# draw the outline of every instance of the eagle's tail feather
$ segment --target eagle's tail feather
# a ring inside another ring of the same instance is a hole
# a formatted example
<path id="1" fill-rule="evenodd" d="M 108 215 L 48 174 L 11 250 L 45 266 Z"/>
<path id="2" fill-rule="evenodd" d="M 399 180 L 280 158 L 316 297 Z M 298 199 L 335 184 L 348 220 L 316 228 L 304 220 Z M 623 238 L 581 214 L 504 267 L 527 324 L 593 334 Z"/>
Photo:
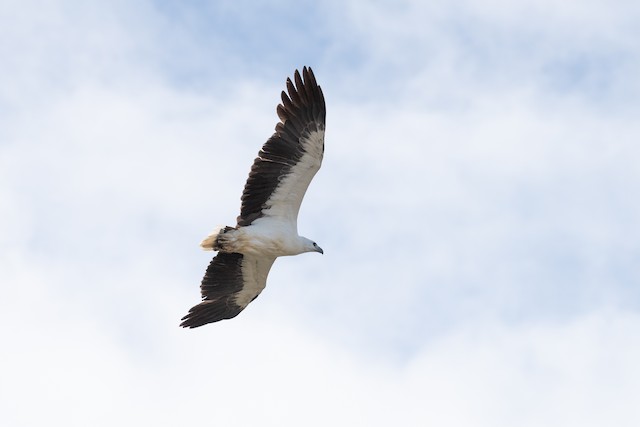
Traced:
<path id="1" fill-rule="evenodd" d="M 224 234 L 236 228 L 228 226 L 218 226 L 214 231 L 201 242 L 200 245 L 203 250 L 210 250 L 217 251 L 224 250 L 224 244 L 226 239 L 223 238 Z"/>

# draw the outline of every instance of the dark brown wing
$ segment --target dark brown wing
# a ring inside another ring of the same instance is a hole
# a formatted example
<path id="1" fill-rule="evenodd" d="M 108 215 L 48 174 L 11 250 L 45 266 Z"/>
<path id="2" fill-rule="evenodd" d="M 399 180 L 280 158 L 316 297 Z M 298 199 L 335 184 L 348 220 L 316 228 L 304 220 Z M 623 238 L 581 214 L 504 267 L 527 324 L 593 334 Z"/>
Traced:
<path id="1" fill-rule="evenodd" d="M 181 327 L 194 328 L 210 323 L 235 317 L 252 301 L 258 296 L 265 286 L 268 273 L 275 259 L 247 257 L 238 253 L 228 253 L 220 252 L 210 263 L 201 284 L 201 293 L 203 301 L 190 309 L 187 315 L 182 318 Z"/>
<path id="2" fill-rule="evenodd" d="M 318 86 L 311 68 L 304 67 L 302 75 L 296 70 L 294 76 L 295 84 L 287 78 L 288 95 L 282 91 L 282 104 L 278 105 L 277 112 L 281 121 L 276 126 L 275 132 L 262 148 L 252 167 L 242 195 L 241 212 L 237 219 L 238 226 L 249 226 L 254 220 L 263 216 L 265 210 L 271 207 L 270 199 L 286 177 L 290 175 L 306 153 L 313 150 L 313 167 L 306 166 L 301 180 L 307 184 L 302 188 L 296 189 L 299 200 L 292 200 L 296 216 L 307 185 L 320 166 L 324 146 L 323 139 L 326 115 L 325 101 L 321 88 Z M 308 139 L 313 134 L 315 138 Z M 318 150 L 317 144 L 321 144 Z"/>

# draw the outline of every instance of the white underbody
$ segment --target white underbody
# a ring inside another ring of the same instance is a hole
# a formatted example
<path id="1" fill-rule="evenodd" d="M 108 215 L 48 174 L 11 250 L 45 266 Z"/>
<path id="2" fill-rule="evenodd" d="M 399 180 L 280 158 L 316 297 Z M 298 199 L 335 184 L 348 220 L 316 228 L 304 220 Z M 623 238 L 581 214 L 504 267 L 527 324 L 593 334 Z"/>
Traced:
<path id="1" fill-rule="evenodd" d="M 292 230 L 290 224 L 267 217 L 255 219 L 251 225 L 228 231 L 222 237 L 225 252 L 233 252 L 258 257 L 274 257 L 296 255 L 305 252 L 304 247 L 305 240 Z M 218 227 L 212 234 L 202 241 L 201 247 L 206 250 L 214 250 L 214 244 L 222 227 Z"/>

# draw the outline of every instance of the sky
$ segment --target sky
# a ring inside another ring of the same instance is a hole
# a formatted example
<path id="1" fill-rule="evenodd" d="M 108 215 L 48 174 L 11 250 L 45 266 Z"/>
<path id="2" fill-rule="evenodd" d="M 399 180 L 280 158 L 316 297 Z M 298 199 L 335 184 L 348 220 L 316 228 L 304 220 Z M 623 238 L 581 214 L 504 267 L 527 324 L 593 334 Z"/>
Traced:
<path id="1" fill-rule="evenodd" d="M 140 425 L 315 426 L 637 426 L 640 421 L 640 134 L 640 5 L 630 1 L 467 0 L 341 1 L 27 1 L 0 3 L 0 340 L 0 424 L 4 426 L 136 426 Z M 305 65 L 312 67 L 328 102 L 324 164 L 307 192 L 299 217 L 299 232 L 317 242 L 326 252 L 276 260 L 263 294 L 236 318 L 192 330 L 178 328 L 179 320 L 199 299 L 199 283 L 212 256 L 197 245 L 217 224 L 234 225 L 249 166 L 277 123 L 276 109 L 286 78 Z"/>

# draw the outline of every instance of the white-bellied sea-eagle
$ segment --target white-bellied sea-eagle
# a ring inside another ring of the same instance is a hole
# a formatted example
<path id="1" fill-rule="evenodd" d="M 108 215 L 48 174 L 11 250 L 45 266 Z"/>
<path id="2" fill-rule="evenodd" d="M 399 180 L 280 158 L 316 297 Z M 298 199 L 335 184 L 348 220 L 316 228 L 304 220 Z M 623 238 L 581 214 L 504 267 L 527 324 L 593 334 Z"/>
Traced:
<path id="1" fill-rule="evenodd" d="M 323 94 L 310 67 L 304 67 L 301 75 L 296 69 L 293 82 L 288 78 L 286 83 L 288 94 L 282 91 L 282 104 L 278 105 L 277 111 L 280 121 L 276 126 L 275 132 L 263 146 L 253 164 L 241 198 L 241 210 L 235 227 L 225 226 L 218 227 L 201 244 L 202 249 L 219 251 L 209 265 L 200 286 L 202 302 L 192 307 L 182 319 L 181 327 L 193 328 L 237 316 L 264 289 L 269 271 L 277 257 L 295 255 L 307 252 L 324 252 L 314 241 L 298 235 L 297 218 L 302 199 L 312 179 L 321 166 L 323 155 L 326 108 Z"/>

